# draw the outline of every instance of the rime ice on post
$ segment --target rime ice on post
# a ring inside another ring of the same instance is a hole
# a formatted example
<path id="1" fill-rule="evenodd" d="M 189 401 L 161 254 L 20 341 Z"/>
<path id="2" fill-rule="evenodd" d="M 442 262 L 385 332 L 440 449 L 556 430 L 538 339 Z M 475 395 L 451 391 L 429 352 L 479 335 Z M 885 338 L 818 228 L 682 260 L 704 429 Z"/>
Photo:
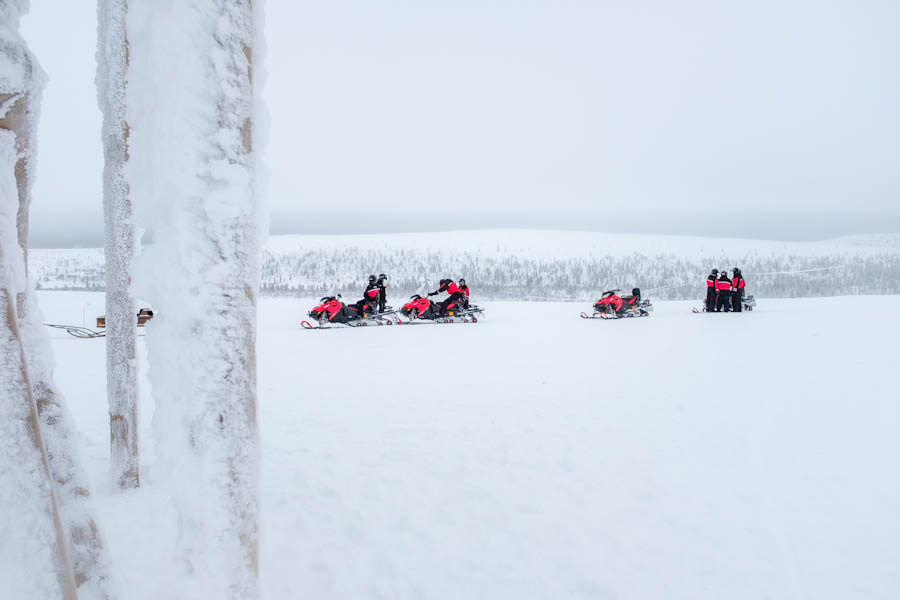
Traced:
<path id="1" fill-rule="evenodd" d="M 104 117 L 102 135 L 105 156 L 103 185 L 104 190 L 105 240 L 107 391 L 110 420 L 111 474 L 117 485 L 124 489 L 139 486 L 138 399 L 136 359 L 136 303 L 131 291 L 132 269 L 137 247 L 131 200 L 124 170 L 128 155 L 128 126 L 125 119 L 126 85 L 128 50 L 126 27 L 127 6 L 125 0 L 99 0 L 98 7 L 97 87 L 99 104 Z"/>
<path id="2" fill-rule="evenodd" d="M 253 120 L 255 100 L 251 69 L 256 7 L 247 0 L 188 0 L 172 3 L 131 0 L 128 11 L 129 71 L 126 117 L 131 129 L 126 175 L 134 203 L 136 223 L 151 230 L 155 242 L 144 249 L 135 269 L 135 293 L 152 304 L 156 315 L 146 337 L 150 381 L 156 405 L 154 421 L 159 473 L 168 479 L 178 516 L 177 564 L 183 571 L 185 597 L 257 598 L 257 530 L 256 313 L 261 229 L 257 202 Z"/>
<path id="3" fill-rule="evenodd" d="M 0 347 L 0 421 L 5 429 L 0 438 L 0 528 L 4 551 L 0 555 L 0 580 L 10 597 L 73 598 L 105 598 L 106 573 L 101 544 L 86 483 L 74 450 L 73 430 L 52 379 L 52 358 L 34 294 L 27 282 L 26 261 L 29 205 L 35 167 L 35 135 L 43 73 L 18 32 L 20 17 L 28 3 L 14 0 L 0 0 Z"/>

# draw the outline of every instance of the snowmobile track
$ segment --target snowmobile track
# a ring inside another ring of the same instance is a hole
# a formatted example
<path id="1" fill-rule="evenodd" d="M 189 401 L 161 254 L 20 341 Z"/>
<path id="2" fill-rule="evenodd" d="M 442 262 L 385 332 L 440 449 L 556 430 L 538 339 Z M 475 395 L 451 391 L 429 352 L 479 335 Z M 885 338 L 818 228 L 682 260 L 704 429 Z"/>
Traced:
<path id="1" fill-rule="evenodd" d="M 650 317 L 649 313 L 644 313 L 637 315 L 631 314 L 620 316 L 614 316 L 603 313 L 598 313 L 593 315 L 589 315 L 582 311 L 579 316 L 584 319 L 593 320 L 593 319 L 608 320 L 617 320 L 646 317 Z"/>
<path id="2" fill-rule="evenodd" d="M 436 319 L 419 319 L 404 321 L 400 321 L 398 325 L 413 325 L 432 324 L 436 325 L 447 324 L 455 324 L 476 323 L 480 320 L 476 317 L 472 316 L 473 317 L 466 317 L 460 318 L 452 317 Z"/>
<path id="3" fill-rule="evenodd" d="M 329 325 L 315 325 L 306 320 L 300 322 L 301 329 L 310 330 L 341 329 L 351 328 L 368 327 L 390 326 L 395 324 L 393 320 L 373 321 L 369 320 L 365 321 L 333 324 Z M 402 324 L 398 320 L 397 324 Z"/>

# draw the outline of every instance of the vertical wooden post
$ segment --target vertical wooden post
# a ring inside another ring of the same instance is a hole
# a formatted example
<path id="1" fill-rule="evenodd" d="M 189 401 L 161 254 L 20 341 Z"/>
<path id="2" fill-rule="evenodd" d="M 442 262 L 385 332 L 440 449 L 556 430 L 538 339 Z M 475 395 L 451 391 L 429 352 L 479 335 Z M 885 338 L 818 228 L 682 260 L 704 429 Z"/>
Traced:
<path id="1" fill-rule="evenodd" d="M 126 119 L 126 83 L 129 51 L 126 25 L 127 3 L 123 0 L 98 0 L 98 65 L 97 78 L 98 98 L 103 118 L 102 136 L 104 151 L 103 199 L 105 222 L 106 340 L 107 390 L 110 424 L 111 475 L 119 487 L 125 489 L 140 486 L 138 421 L 139 417 L 136 344 L 137 305 L 132 292 L 132 269 L 137 249 L 137 244 L 129 186 L 126 180 L 125 169 L 129 156 L 128 151 L 129 129 Z"/>

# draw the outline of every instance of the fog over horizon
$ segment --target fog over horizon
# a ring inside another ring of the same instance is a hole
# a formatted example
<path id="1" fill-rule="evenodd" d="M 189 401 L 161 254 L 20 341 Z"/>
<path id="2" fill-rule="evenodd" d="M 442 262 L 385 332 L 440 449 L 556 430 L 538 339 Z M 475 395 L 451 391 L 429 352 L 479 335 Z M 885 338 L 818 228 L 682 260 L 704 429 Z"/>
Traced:
<path id="1" fill-rule="evenodd" d="M 346 215 L 313 212 L 305 215 L 272 214 L 269 235 L 303 234 L 326 235 L 380 234 L 477 230 L 529 229 L 537 231 L 586 231 L 602 233 L 651 234 L 789 241 L 818 241 L 860 234 L 900 233 L 900 215 L 780 215 L 777 220 L 768 215 L 756 214 L 668 214 L 648 217 L 640 214 L 618 214 L 611 217 L 600 214 L 516 213 L 512 212 L 456 215 L 438 213 L 413 217 L 395 213 L 371 213 L 363 212 Z M 46 222 L 39 228 L 32 227 L 31 246 L 35 248 L 89 248 L 103 246 L 102 216 L 89 215 Z M 145 240 L 153 238 L 147 234 Z"/>
<path id="2" fill-rule="evenodd" d="M 271 128 L 266 154 L 272 233 L 379 233 L 497 228 L 559 229 L 793 240 L 814 240 L 860 233 L 900 232 L 900 3 L 885 0 L 728 3 L 692 0 L 676 4 L 650 0 L 639 4 L 581 0 L 430 3 L 402 0 L 387 4 L 349 0 L 341 4 L 267 0 L 265 96 Z M 39 162 L 31 223 L 34 247 L 102 245 L 100 117 L 94 88 L 96 13 L 92 0 L 32 0 L 32 12 L 23 22 L 23 32 L 48 75 L 39 128 Z"/>

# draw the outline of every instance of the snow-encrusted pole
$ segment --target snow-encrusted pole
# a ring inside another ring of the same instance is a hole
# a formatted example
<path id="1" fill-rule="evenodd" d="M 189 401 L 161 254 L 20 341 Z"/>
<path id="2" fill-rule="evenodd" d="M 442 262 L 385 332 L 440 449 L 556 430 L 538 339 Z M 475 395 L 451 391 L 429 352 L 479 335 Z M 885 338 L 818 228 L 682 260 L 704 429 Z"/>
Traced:
<path id="1" fill-rule="evenodd" d="M 33 396 L 26 352 L 18 322 L 15 293 L 24 282 L 24 257 L 16 238 L 16 213 L 18 209 L 18 191 L 13 174 L 18 157 L 15 147 L 15 137 L 0 120 L 0 421 L 2 428 L 0 435 L 0 509 L 4 519 L 0 522 L 0 549 L 0 572 L 6 592 L 15 597 L 18 592 L 21 596 L 77 599 L 76 585 L 68 550 L 67 536 L 62 520 L 36 403 Z"/>
<path id="2" fill-rule="evenodd" d="M 131 290 L 133 263 L 138 249 L 131 200 L 124 170 L 128 157 L 129 128 L 125 118 L 126 82 L 128 59 L 128 44 L 126 32 L 127 4 L 125 0 L 98 0 L 98 39 L 96 83 L 100 108 L 103 115 L 102 137 L 105 157 L 103 184 L 105 225 L 106 334 L 107 396 L 109 406 L 111 474 L 116 484 L 123 489 L 139 487 L 138 402 L 136 343 L 136 302 Z"/>
<path id="3" fill-rule="evenodd" d="M 1 175 L 13 177 L 12 186 L 5 185 L 1 208 L 0 270 L 5 274 L 3 295 L 6 309 L 0 312 L 8 321 L 6 334 L 17 340 L 23 381 L 28 383 L 25 404 L 13 407 L 16 415 L 27 415 L 27 432 L 42 457 L 41 462 L 50 477 L 41 494 L 49 494 L 59 544 L 57 567 L 49 572 L 58 574 L 62 598 L 74 597 L 77 589 L 91 589 L 91 598 L 107 598 L 107 563 L 86 478 L 78 457 L 71 420 L 53 380 L 52 353 L 33 288 L 27 281 L 28 216 L 35 171 L 36 135 L 41 90 L 44 80 L 43 72 L 18 32 L 20 19 L 28 5 L 23 0 L 0 0 L 0 134 L 5 134 L 4 161 Z M 17 558 L 30 566 L 38 557 L 18 549 Z M 2 452 L 10 461 L 23 460 L 26 466 L 29 459 Z M 15 426 L 16 420 L 11 414 L 0 421 Z M 32 590 L 43 590 L 38 577 L 33 583 Z M 27 595 L 52 597 L 48 592 Z M 0 531 L 0 539 L 14 539 Z M 15 562 L 8 562 L 9 569 L 15 569 Z"/>
<path id="4" fill-rule="evenodd" d="M 39 93 L 40 77 L 36 77 L 36 64 L 18 32 L 20 17 L 25 8 L 21 1 L 0 0 L 0 425 L 0 512 L 4 517 L 0 524 L 0 539 L 4 540 L 0 557 L 0 575 L 7 594 L 24 596 L 75 599 L 77 595 L 75 579 L 68 551 L 68 537 L 61 514 L 48 453 L 43 437 L 38 409 L 33 393 L 26 344 L 20 325 L 26 302 L 26 240 L 33 114 L 31 104 Z"/>
<path id="5" fill-rule="evenodd" d="M 254 70 L 258 4 L 248 0 L 128 0 L 129 67 L 127 117 L 131 130 L 126 175 L 134 202 L 136 223 L 152 232 L 154 243 L 144 246 L 135 271 L 135 293 L 153 304 L 155 318 L 145 337 L 150 381 L 155 402 L 154 429 L 158 461 L 154 471 L 167 479 L 178 517 L 177 563 L 183 572 L 183 597 L 253 599 L 259 596 L 257 547 L 258 469 L 256 315 L 262 228 L 257 187 Z"/>

